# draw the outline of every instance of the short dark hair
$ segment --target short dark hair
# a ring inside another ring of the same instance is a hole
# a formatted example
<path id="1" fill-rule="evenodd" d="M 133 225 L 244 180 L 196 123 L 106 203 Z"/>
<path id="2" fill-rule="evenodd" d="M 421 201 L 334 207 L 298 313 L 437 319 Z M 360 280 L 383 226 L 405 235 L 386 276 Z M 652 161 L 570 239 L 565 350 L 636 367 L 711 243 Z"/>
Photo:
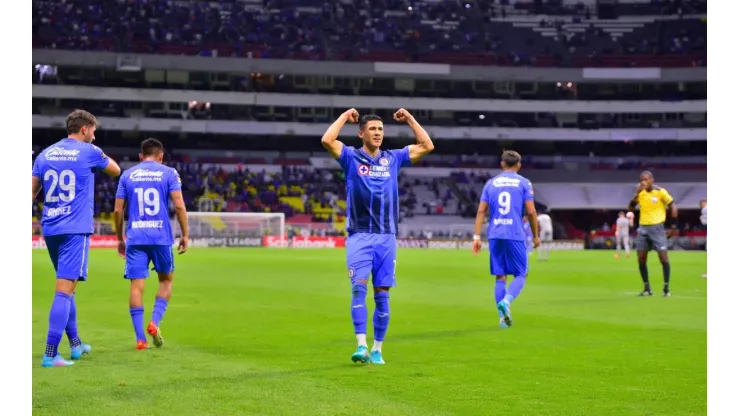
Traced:
<path id="1" fill-rule="evenodd" d="M 158 140 L 153 138 L 148 138 L 141 143 L 141 153 L 145 156 L 153 156 L 159 153 L 164 152 L 164 147 L 162 143 Z"/>
<path id="2" fill-rule="evenodd" d="M 521 156 L 518 152 L 511 150 L 506 150 L 502 153 L 501 160 L 504 163 L 506 167 L 511 168 L 515 167 L 517 164 L 521 163 Z"/>
<path id="3" fill-rule="evenodd" d="M 359 126 L 360 130 L 364 130 L 366 126 L 369 121 L 378 121 L 382 122 L 383 121 L 381 117 L 377 115 L 373 114 L 368 114 L 361 117 L 359 122 Z"/>
<path id="4" fill-rule="evenodd" d="M 79 133 L 82 127 L 90 127 L 97 126 L 98 122 L 94 115 L 87 111 L 79 109 L 76 109 L 67 116 L 66 121 L 66 128 L 68 134 L 75 134 Z"/>
<path id="5" fill-rule="evenodd" d="M 648 178 L 653 178 L 653 175 L 651 171 L 647 170 L 646 170 L 641 173 L 640 177 L 645 176 L 650 177 Z"/>

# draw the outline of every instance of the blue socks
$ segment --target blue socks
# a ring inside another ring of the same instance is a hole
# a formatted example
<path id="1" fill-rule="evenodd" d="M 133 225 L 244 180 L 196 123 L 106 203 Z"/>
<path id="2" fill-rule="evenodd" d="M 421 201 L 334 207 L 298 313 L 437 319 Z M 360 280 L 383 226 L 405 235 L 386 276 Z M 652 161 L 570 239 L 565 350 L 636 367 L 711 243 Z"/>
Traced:
<path id="1" fill-rule="evenodd" d="M 526 282 L 526 276 L 518 276 L 513 279 L 506 292 L 504 299 L 507 303 L 511 303 L 515 299 L 518 297 L 524 286 Z"/>
<path id="2" fill-rule="evenodd" d="M 354 285 L 352 289 L 352 295 L 351 312 L 355 334 L 366 334 L 367 330 L 367 308 L 366 303 L 367 287 L 364 285 Z M 385 337 L 390 319 L 389 292 L 382 291 L 374 294 L 375 305 L 375 309 L 373 317 L 374 335 L 374 340 L 379 341 L 383 341 Z"/>
<path id="3" fill-rule="evenodd" d="M 146 335 L 144 329 L 144 306 L 140 307 L 134 307 L 130 308 L 130 314 L 135 332 L 137 341 L 146 341 Z"/>
<path id="4" fill-rule="evenodd" d="M 355 332 L 355 334 L 366 334 L 367 326 L 367 310 L 366 303 L 367 287 L 364 285 L 354 285 L 352 288 L 351 314 Z"/>
<path id="5" fill-rule="evenodd" d="M 65 330 L 67 336 L 71 347 L 77 347 L 81 345 L 81 341 L 78 334 L 77 321 L 77 313 L 75 299 L 75 295 L 73 294 L 70 301 L 70 307 L 68 321 Z"/>
<path id="6" fill-rule="evenodd" d="M 70 316 L 70 312 L 71 296 L 62 292 L 56 292 L 51 308 L 49 318 L 49 327 L 47 337 L 46 349 L 45 354 L 50 357 L 55 357 L 58 353 L 58 347 Z"/>
<path id="7" fill-rule="evenodd" d="M 389 297 L 389 292 L 385 291 L 377 292 L 374 297 L 376 306 L 373 319 L 374 331 L 374 340 L 383 341 L 387 330 L 390 318 Z"/>
<path id="8" fill-rule="evenodd" d="M 156 298 L 155 301 L 154 308 L 152 316 L 152 320 L 156 326 L 159 326 L 164 314 L 166 311 L 168 305 L 168 301 L 163 298 Z"/>
<path id="9" fill-rule="evenodd" d="M 496 280 L 494 291 L 495 300 L 496 304 L 497 304 L 503 300 L 506 294 L 506 280 Z M 500 319 L 504 317 L 501 311 L 498 311 Z"/>

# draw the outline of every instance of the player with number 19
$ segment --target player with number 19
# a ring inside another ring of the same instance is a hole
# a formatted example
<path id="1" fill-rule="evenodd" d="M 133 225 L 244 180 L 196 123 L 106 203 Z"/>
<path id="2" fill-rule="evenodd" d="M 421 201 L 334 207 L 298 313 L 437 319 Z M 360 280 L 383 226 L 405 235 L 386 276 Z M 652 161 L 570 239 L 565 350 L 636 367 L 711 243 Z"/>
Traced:
<path id="1" fill-rule="evenodd" d="M 115 200 L 114 217 L 118 241 L 118 252 L 125 260 L 124 278 L 131 280 L 129 305 L 130 313 L 136 337 L 136 349 L 148 349 L 144 327 L 144 317 L 143 296 L 145 279 L 149 276 L 149 264 L 153 262 L 154 270 L 158 273 L 159 285 L 151 320 L 146 329 L 157 348 L 163 346 L 163 340 L 159 326 L 167 308 L 171 296 L 174 273 L 174 260 L 172 247 L 174 240 L 169 217 L 169 197 L 174 203 L 177 217 L 182 233 L 178 249 L 179 254 L 185 253 L 188 246 L 188 234 L 187 213 L 181 190 L 181 180 L 176 170 L 162 164 L 164 149 L 162 143 L 152 138 L 142 141 L 140 158 L 141 163 L 125 171 L 120 180 Z M 125 243 L 123 232 L 124 206 L 128 202 L 128 218 Z"/>
<path id="2" fill-rule="evenodd" d="M 480 236 L 485 215 L 489 214 L 488 236 L 490 255 L 490 274 L 496 277 L 495 294 L 501 327 L 510 327 L 512 323 L 510 304 L 517 298 L 524 286 L 528 272 L 528 259 L 525 232 L 521 223 L 525 208 L 533 236 L 533 249 L 540 245 L 537 216 L 533 198 L 534 191 L 530 181 L 518 174 L 521 164 L 521 157 L 517 152 L 508 150 L 502 154 L 501 166 L 504 171 L 488 181 L 485 185 L 482 193 L 475 223 L 473 251 L 476 255 L 480 252 L 481 244 Z M 506 284 L 508 274 L 515 278 L 507 288 Z"/>
<path id="3" fill-rule="evenodd" d="M 77 360 L 91 351 L 90 345 L 82 343 L 78 335 L 75 296 L 77 282 L 87 280 L 90 236 L 94 230 L 94 194 L 95 170 L 101 170 L 113 177 L 120 175 L 120 167 L 99 148 L 92 144 L 98 120 L 89 112 L 75 109 L 66 119 L 67 137 L 43 150 L 34 161 L 32 173 L 32 201 L 43 188 L 43 211 L 41 221 L 42 231 L 57 278 L 55 294 L 50 313 L 46 349 L 42 362 L 42 367 L 56 367 L 72 365 L 72 361 L 65 360 L 58 352 L 58 346 L 65 331 L 70 343 L 72 360 Z"/>

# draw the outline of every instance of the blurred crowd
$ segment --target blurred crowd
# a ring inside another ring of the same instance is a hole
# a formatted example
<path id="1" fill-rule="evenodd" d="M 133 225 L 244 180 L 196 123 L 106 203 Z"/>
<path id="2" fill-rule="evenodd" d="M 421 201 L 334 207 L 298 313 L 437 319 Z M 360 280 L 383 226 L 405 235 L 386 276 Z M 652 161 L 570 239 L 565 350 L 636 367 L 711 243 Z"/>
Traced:
<path id="1" fill-rule="evenodd" d="M 277 58 L 298 57 L 309 59 L 357 59 L 378 52 L 401 59 L 417 60 L 431 54 L 444 59 L 444 53 L 485 54 L 489 63 L 534 65 L 541 56 L 548 56 L 552 64 L 569 64 L 574 57 L 587 57 L 592 61 L 611 55 L 667 54 L 678 55 L 706 53 L 706 23 L 698 19 L 688 17 L 689 13 L 706 11 L 706 1 L 658 1 L 647 7 L 618 3 L 615 13 L 624 15 L 669 12 L 687 18 L 654 21 L 639 25 L 622 36 L 616 36 L 591 20 L 597 16 L 592 7 L 581 4 L 563 5 L 561 1 L 544 1 L 539 4 L 526 5 L 508 1 L 468 2 L 453 0 L 335 0 L 275 0 L 239 2 L 215 1 L 110 0 L 72 0 L 50 1 L 33 1 L 33 46 L 69 49 L 124 51 Z M 548 12 L 534 27 L 519 26 L 502 19 L 508 14 L 527 14 L 535 18 Z M 544 36 L 534 30 L 536 26 L 553 28 L 557 36 Z"/>

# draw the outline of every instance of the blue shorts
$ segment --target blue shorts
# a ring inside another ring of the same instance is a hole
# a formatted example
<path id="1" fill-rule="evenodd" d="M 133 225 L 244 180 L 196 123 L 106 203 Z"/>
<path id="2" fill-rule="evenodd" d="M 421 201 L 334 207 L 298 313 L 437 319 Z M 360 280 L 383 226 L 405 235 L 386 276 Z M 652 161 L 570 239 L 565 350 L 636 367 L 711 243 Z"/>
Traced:
<path id="1" fill-rule="evenodd" d="M 88 270 L 88 265 L 90 242 L 90 234 L 61 234 L 44 237 L 45 242 L 58 279 L 62 279 L 78 281 L 86 281 Z"/>
<path id="2" fill-rule="evenodd" d="M 369 280 L 371 273 L 373 287 L 395 287 L 396 245 L 396 239 L 394 234 L 380 234 L 356 233 L 349 236 L 346 241 L 346 252 L 349 277 L 353 285 L 359 280 Z"/>
<path id="3" fill-rule="evenodd" d="M 125 263 L 124 278 L 129 279 L 144 279 L 148 277 L 150 272 L 149 267 L 150 261 L 154 266 L 154 270 L 158 273 L 170 274 L 174 269 L 174 258 L 172 246 L 167 245 L 135 245 L 126 247 L 126 256 Z"/>
<path id="4" fill-rule="evenodd" d="M 490 262 L 490 273 L 494 276 L 505 276 L 509 275 L 518 276 L 526 276 L 528 273 L 528 259 L 526 241 L 495 239 L 489 240 Z"/>

